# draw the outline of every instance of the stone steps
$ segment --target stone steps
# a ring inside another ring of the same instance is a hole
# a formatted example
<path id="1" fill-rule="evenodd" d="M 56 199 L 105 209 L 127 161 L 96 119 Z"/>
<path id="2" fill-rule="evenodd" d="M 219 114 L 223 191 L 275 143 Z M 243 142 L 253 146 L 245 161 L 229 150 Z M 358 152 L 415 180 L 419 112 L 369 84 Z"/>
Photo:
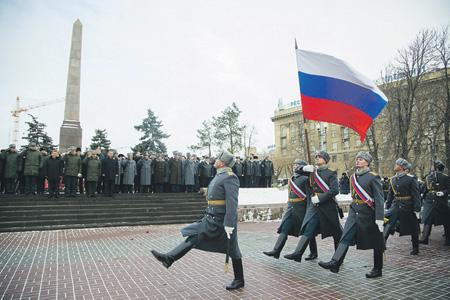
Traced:
<path id="1" fill-rule="evenodd" d="M 206 204 L 205 197 L 197 193 L 188 194 L 184 193 L 177 194 L 115 194 L 115 197 L 111 198 L 100 195 L 94 198 L 89 198 L 85 195 L 79 195 L 74 198 L 67 198 L 63 196 L 59 198 L 49 198 L 45 195 L 0 195 L 0 232 L 17 231 L 42 230 L 120 226 L 150 225 L 167 224 L 188 223 L 197 221 L 204 216 Z"/>

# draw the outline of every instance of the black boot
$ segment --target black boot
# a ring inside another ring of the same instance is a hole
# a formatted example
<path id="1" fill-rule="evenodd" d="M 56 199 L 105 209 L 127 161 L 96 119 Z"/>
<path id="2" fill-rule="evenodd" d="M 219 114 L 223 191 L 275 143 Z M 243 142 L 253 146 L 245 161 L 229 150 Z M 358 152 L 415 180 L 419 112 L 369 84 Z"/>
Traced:
<path id="1" fill-rule="evenodd" d="M 227 290 L 232 290 L 237 289 L 241 287 L 244 287 L 245 284 L 243 272 L 242 259 L 232 259 L 233 268 L 234 274 L 234 280 L 228 285 L 226 287 Z"/>
<path id="2" fill-rule="evenodd" d="M 279 259 L 280 254 L 282 250 L 285 245 L 287 239 L 287 235 L 282 233 L 281 233 L 278 238 L 275 245 L 273 250 L 271 251 L 267 251 L 263 252 L 265 255 L 275 257 L 273 258 Z"/>
<path id="3" fill-rule="evenodd" d="M 428 241 L 431 231 L 431 225 L 425 224 L 422 233 L 422 239 L 420 240 L 419 241 L 420 244 L 428 245 Z"/>
<path id="4" fill-rule="evenodd" d="M 450 246 L 450 225 L 445 224 L 444 227 L 444 235 L 446 239 L 446 240 L 443 246 Z"/>
<path id="5" fill-rule="evenodd" d="M 381 250 L 375 250 L 374 248 L 374 266 L 372 270 L 370 272 L 366 273 L 366 277 L 369 278 L 373 278 L 382 276 L 383 260 L 383 251 Z"/>
<path id="6" fill-rule="evenodd" d="M 395 233 L 393 232 L 393 228 L 390 224 L 386 224 L 383 232 L 383 236 L 386 244 L 389 235 Z"/>
<path id="7" fill-rule="evenodd" d="M 155 258 L 161 262 L 162 262 L 163 266 L 167 268 L 171 266 L 173 262 L 181 258 L 182 257 L 193 248 L 193 244 L 189 241 L 185 240 L 168 253 L 160 253 L 154 250 L 151 251 Z"/>
<path id="8" fill-rule="evenodd" d="M 413 247 L 412 251 L 409 253 L 412 255 L 417 255 L 419 252 L 419 243 L 418 236 L 416 235 L 412 235 L 411 239 Z"/>
<path id="9" fill-rule="evenodd" d="M 284 258 L 291 260 L 298 261 L 296 262 L 301 262 L 302 255 L 303 255 L 308 245 L 309 239 L 309 238 L 303 235 L 302 235 L 300 240 L 294 252 L 290 254 L 284 256 Z"/>
<path id="10" fill-rule="evenodd" d="M 342 243 L 340 243 L 337 248 L 330 262 L 324 262 L 320 261 L 318 264 L 323 268 L 328 269 L 332 272 L 334 273 L 338 273 L 339 271 L 340 266 L 342 263 L 345 257 L 348 250 L 348 245 L 346 245 Z"/>
<path id="11" fill-rule="evenodd" d="M 317 244 L 315 238 L 316 237 L 312 237 L 309 242 L 309 245 L 310 253 L 306 258 L 305 256 L 305 260 L 313 260 L 318 258 Z"/>

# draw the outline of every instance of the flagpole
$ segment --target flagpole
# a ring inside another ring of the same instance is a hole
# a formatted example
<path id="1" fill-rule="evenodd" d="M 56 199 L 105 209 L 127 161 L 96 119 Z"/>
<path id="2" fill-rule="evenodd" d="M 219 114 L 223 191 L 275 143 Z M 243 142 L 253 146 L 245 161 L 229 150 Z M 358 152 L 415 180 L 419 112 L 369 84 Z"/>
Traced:
<path id="1" fill-rule="evenodd" d="M 307 127 L 307 120 L 304 115 L 303 112 L 303 105 L 302 107 L 302 111 L 304 128 L 306 145 L 308 162 L 309 165 L 312 165 L 311 155 L 309 141 L 309 137 Z M 312 195 L 315 195 L 315 191 L 313 173 L 311 173 L 310 176 L 310 184 L 312 192 Z M 297 44 L 296 37 L 295 39 L 295 50 L 298 50 L 298 46 Z M 301 93 L 300 95 L 300 101 L 301 99 Z"/>

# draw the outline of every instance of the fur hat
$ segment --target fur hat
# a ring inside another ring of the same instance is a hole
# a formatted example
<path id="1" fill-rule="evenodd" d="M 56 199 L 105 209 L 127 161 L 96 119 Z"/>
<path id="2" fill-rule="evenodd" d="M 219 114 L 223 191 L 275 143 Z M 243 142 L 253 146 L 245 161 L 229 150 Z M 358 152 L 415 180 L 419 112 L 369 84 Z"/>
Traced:
<path id="1" fill-rule="evenodd" d="M 315 156 L 316 157 L 318 156 L 323 158 L 327 164 L 328 164 L 328 163 L 330 160 L 330 155 L 326 152 L 322 150 L 320 151 L 318 151 Z"/>
<path id="2" fill-rule="evenodd" d="M 356 156 L 356 158 L 361 158 L 365 160 L 370 164 L 371 163 L 373 159 L 371 155 L 369 153 L 362 151 L 360 151 Z"/>
<path id="3" fill-rule="evenodd" d="M 9 148 L 15 149 L 16 147 L 16 145 L 15 144 L 11 144 L 10 143 Z"/>
<path id="4" fill-rule="evenodd" d="M 299 159 L 296 159 L 293 164 L 299 164 L 300 166 L 304 166 L 308 164 L 303 160 Z"/>
<path id="5" fill-rule="evenodd" d="M 396 160 L 395 164 L 399 165 L 403 169 L 405 170 L 408 169 L 409 165 L 409 162 L 406 160 L 402 158 L 400 158 Z"/>
<path id="6" fill-rule="evenodd" d="M 440 161 L 436 161 L 435 163 L 436 167 L 437 170 L 442 172 L 443 171 L 445 167 L 444 163 Z"/>
<path id="7" fill-rule="evenodd" d="M 234 156 L 229 152 L 226 150 L 221 150 L 217 155 L 217 159 L 218 159 L 224 163 L 225 163 L 226 166 L 230 167 L 230 168 L 234 166 L 236 160 Z"/>

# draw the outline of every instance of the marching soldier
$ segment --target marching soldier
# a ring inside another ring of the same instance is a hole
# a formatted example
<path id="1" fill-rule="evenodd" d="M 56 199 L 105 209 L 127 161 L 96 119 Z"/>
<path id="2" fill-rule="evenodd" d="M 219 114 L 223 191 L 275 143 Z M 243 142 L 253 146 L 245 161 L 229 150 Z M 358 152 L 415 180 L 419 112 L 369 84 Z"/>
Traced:
<path id="1" fill-rule="evenodd" d="M 410 167 L 409 163 L 405 159 L 399 158 L 395 163 L 394 170 L 398 173 L 390 179 L 390 186 L 386 203 L 386 208 L 388 209 L 385 214 L 385 218 L 389 219 L 386 224 L 383 235 L 386 242 L 390 234 L 393 234 L 395 230 L 399 231 L 400 236 L 407 235 L 411 235 L 413 248 L 410 254 L 415 255 L 419 253 L 419 244 L 418 239 L 419 231 L 418 222 L 421 205 L 420 195 L 418 181 L 404 170 Z M 400 226 L 397 228 L 396 223 L 399 219 Z"/>
<path id="2" fill-rule="evenodd" d="M 382 271 L 383 263 L 382 258 L 385 245 L 382 234 L 383 229 L 384 202 L 381 179 L 379 175 L 370 171 L 369 166 L 372 161 L 372 157 L 369 153 L 361 151 L 356 155 L 356 173 L 351 176 L 350 185 L 351 189 L 352 201 L 347 220 L 345 224 L 343 233 L 337 248 L 330 262 L 318 262 L 322 268 L 328 269 L 337 274 L 347 252 L 349 246 L 356 243 L 357 249 L 365 250 L 368 249 L 374 249 L 374 266 L 372 270 L 366 274 L 367 279 L 382 276 Z"/>
<path id="3" fill-rule="evenodd" d="M 301 230 L 302 236 L 294 252 L 284 256 L 287 259 L 293 260 L 300 262 L 303 254 L 309 242 L 311 253 L 304 260 L 312 260 L 318 258 L 317 245 L 315 239 L 316 234 L 321 233 L 323 239 L 333 235 L 335 250 L 342 232 L 342 227 L 340 224 L 338 214 L 338 207 L 334 197 L 339 193 L 339 188 L 336 171 L 328 168 L 328 164 L 330 157 L 328 153 L 324 151 L 318 151 L 314 160 L 317 166 L 317 170 L 311 165 L 304 166 L 302 169 L 303 172 L 314 172 L 314 178 L 315 196 L 312 197 L 307 209 Z"/>
<path id="4" fill-rule="evenodd" d="M 223 149 L 218 155 L 213 166 L 217 169 L 217 174 L 210 183 L 207 190 L 208 207 L 206 209 L 206 215 L 200 221 L 187 226 L 181 229 L 182 235 L 188 238 L 168 253 L 162 253 L 152 250 L 152 254 L 168 269 L 175 261 L 180 259 L 194 247 L 205 251 L 223 253 L 232 258 L 233 269 L 234 273 L 234 280 L 225 288 L 228 290 L 236 289 L 244 286 L 244 279 L 242 263 L 242 256 L 238 245 L 237 228 L 237 221 L 238 217 L 237 212 L 238 203 L 239 181 L 237 177 L 231 170 L 235 162 L 235 157 L 227 151 Z"/>
<path id="5" fill-rule="evenodd" d="M 426 177 L 425 184 L 425 189 L 424 196 L 425 198 L 421 223 L 424 223 L 422 238 L 419 243 L 427 245 L 429 236 L 431 232 L 431 226 L 444 225 L 444 229 L 446 240 L 444 246 L 450 246 L 450 207 L 447 199 L 450 192 L 450 177 L 442 172 L 446 166 L 442 162 L 438 161 L 431 165 L 431 174 Z"/>
<path id="6" fill-rule="evenodd" d="M 266 255 L 278 259 L 289 235 L 297 237 L 299 236 L 304 217 L 311 197 L 311 188 L 309 182 L 309 172 L 295 172 L 296 168 L 308 165 L 304 160 L 296 159 L 293 165 L 294 175 L 289 180 L 288 190 L 289 192 L 288 206 L 285 215 L 284 215 L 280 226 L 277 230 L 279 236 L 272 251 L 262 252 Z"/>

